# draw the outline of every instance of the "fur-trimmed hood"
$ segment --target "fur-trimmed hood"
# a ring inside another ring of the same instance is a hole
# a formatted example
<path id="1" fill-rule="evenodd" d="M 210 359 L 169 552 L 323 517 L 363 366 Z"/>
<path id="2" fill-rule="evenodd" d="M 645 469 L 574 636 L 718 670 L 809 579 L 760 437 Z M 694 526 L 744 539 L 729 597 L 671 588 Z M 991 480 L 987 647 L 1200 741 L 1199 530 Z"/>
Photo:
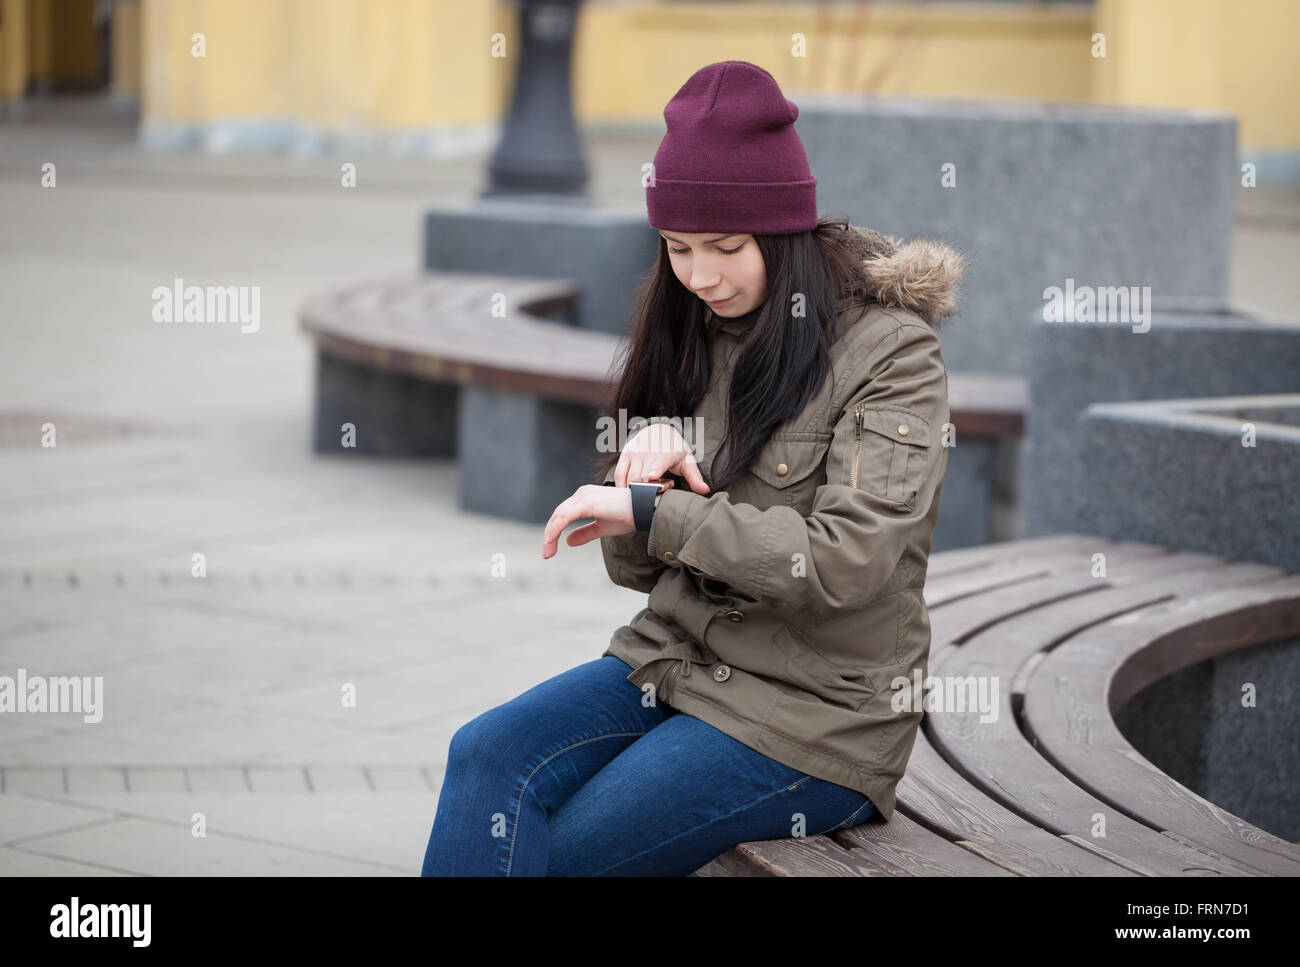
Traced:
<path id="1" fill-rule="evenodd" d="M 867 278 L 866 296 L 885 307 L 900 308 L 913 312 L 936 329 L 945 318 L 955 313 L 957 284 L 967 268 L 964 256 L 959 250 L 942 241 L 923 238 L 901 241 L 866 227 L 851 225 L 850 247 L 864 263 L 864 273 Z"/>

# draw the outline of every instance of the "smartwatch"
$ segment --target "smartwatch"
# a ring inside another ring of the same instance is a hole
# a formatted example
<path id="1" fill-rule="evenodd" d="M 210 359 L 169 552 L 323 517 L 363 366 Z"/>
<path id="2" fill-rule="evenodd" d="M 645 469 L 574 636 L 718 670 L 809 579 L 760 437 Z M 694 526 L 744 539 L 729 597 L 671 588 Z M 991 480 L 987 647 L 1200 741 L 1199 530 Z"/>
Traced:
<path id="1" fill-rule="evenodd" d="M 655 508 L 655 497 L 665 489 L 663 484 L 659 483 L 629 482 L 630 487 L 634 522 L 636 531 L 641 532 L 646 532 L 650 531 Z"/>

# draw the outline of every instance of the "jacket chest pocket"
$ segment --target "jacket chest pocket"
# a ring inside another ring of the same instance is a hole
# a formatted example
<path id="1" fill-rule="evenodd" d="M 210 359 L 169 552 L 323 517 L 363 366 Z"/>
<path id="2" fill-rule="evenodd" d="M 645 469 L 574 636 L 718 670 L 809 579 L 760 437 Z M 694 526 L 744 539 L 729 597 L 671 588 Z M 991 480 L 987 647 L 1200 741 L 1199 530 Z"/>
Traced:
<path id="1" fill-rule="evenodd" d="M 760 452 L 757 460 L 748 469 L 749 473 L 770 488 L 768 504 L 780 502 L 800 510 L 805 515 L 811 511 L 812 499 L 818 487 L 825 482 L 824 465 L 832 438 L 831 433 L 787 431 L 775 433 Z"/>
<path id="2" fill-rule="evenodd" d="M 845 465 L 847 477 L 842 483 L 908 507 L 913 506 L 930 457 L 931 433 L 928 421 L 914 412 L 900 407 L 874 406 L 863 403 L 856 409 L 853 449 Z"/>

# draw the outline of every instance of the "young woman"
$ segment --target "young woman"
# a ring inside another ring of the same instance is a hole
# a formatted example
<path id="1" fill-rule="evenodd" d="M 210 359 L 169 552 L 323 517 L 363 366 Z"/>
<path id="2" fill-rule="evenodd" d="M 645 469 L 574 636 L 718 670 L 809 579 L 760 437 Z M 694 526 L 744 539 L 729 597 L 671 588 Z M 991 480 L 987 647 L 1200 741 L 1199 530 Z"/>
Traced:
<path id="1" fill-rule="evenodd" d="M 608 575 L 616 584 L 649 593 L 647 606 L 615 632 L 604 653 L 477 717 L 455 733 L 423 869 L 425 875 L 687 875 L 740 842 L 819 834 L 890 816 L 921 716 L 920 696 L 893 683 L 925 675 L 931 634 L 922 590 L 947 461 L 947 376 L 934 326 L 955 311 L 954 289 L 964 269 L 961 253 L 938 241 L 899 242 L 839 218 L 817 219 L 813 179 L 793 124 L 799 113 L 766 70 L 730 60 L 701 69 L 665 108 L 667 127 L 647 190 L 649 221 L 661 234 L 657 265 L 643 288 L 634 334 L 613 403 L 614 414 L 653 415 L 605 464 L 604 485 L 584 485 L 558 507 L 543 533 L 543 558 L 555 555 L 560 534 L 573 520 L 593 518 L 566 537 L 571 547 L 599 538 Z"/>

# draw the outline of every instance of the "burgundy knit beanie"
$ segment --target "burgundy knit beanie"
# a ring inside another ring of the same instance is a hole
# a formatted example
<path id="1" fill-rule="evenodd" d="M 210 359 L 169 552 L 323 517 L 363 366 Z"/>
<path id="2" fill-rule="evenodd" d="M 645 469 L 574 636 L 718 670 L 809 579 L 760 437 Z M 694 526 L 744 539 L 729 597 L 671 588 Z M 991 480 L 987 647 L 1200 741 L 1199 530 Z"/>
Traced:
<path id="1" fill-rule="evenodd" d="M 799 108 L 784 96 L 774 78 L 766 70 L 746 61 L 722 61 L 700 69 L 687 81 L 663 110 L 668 129 L 654 158 L 653 176 L 646 192 L 649 225 L 667 231 L 783 234 L 811 230 L 818 224 L 815 185 L 802 144 L 794 128 Z"/>

